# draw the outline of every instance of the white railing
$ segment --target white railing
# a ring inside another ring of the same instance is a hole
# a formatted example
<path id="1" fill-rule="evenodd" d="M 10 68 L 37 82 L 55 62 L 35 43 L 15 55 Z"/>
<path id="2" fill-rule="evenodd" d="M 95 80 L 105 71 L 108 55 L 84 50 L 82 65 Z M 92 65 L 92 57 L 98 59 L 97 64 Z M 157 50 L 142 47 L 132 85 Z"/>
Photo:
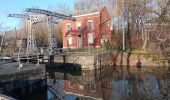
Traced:
<path id="1" fill-rule="evenodd" d="M 100 53 L 104 53 L 109 52 L 114 50 L 111 48 L 107 49 L 103 47 L 104 48 L 76 48 L 72 49 L 66 48 L 58 48 L 54 51 L 56 51 L 56 54 L 60 55 L 64 55 L 62 54 L 67 55 L 95 55 Z"/>
<path id="2" fill-rule="evenodd" d="M 113 51 L 113 48 L 110 48 L 108 49 L 104 47 L 98 48 L 93 47 L 87 48 L 89 47 L 85 47 L 81 48 L 73 48 L 75 49 L 67 48 L 55 48 L 54 50 L 54 54 L 52 55 L 88 55 L 86 56 L 90 55 L 94 55 L 108 52 Z M 31 55 L 41 55 L 42 53 L 42 55 L 46 54 L 44 55 L 49 55 L 48 48 L 44 47 L 39 47 L 37 51 L 38 52 L 36 52 L 32 54 L 28 54 Z M 18 55 L 18 53 L 15 53 L 11 54 L 0 54 L 0 57 L 17 57 Z M 23 49 L 20 49 L 19 56 L 28 55 L 25 48 L 21 48 Z"/>
<path id="3" fill-rule="evenodd" d="M 89 47 L 85 47 L 81 48 L 73 48 L 75 49 L 67 48 L 55 48 L 54 51 L 54 55 L 73 55 L 71 54 L 76 55 L 93 55 L 101 53 L 105 53 L 111 51 L 113 51 L 113 48 L 106 49 L 105 47 L 99 48 L 92 47 L 88 48 Z M 49 54 L 48 49 L 49 48 L 42 47 L 38 48 L 39 55 L 40 54 Z"/>

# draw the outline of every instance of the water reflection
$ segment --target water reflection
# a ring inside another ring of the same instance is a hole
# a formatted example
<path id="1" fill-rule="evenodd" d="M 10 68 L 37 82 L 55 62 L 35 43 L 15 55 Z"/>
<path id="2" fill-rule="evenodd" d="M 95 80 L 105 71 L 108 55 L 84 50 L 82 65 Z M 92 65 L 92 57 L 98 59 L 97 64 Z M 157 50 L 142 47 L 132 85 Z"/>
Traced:
<path id="1" fill-rule="evenodd" d="M 133 70 L 129 70 L 125 68 L 122 68 L 119 66 L 115 67 L 107 67 L 97 70 L 93 71 L 73 72 L 67 72 L 59 70 L 49 69 L 47 70 L 48 74 L 47 80 L 48 88 L 48 100 L 51 99 L 77 100 L 78 99 L 93 100 L 97 99 L 97 100 L 101 99 L 108 100 L 117 100 L 130 99 L 128 100 L 137 99 L 159 99 L 157 100 L 164 99 L 170 99 L 170 77 L 168 77 L 170 74 L 168 71 L 161 71 L 161 73 L 156 71 L 150 72 Z"/>

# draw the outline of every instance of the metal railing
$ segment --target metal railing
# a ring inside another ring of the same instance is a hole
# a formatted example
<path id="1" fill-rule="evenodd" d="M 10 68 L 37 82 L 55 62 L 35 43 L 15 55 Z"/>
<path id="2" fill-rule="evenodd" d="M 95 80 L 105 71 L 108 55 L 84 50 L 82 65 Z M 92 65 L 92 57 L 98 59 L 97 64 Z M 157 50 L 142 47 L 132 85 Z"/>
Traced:
<path id="1" fill-rule="evenodd" d="M 95 55 L 99 54 L 113 51 L 113 48 L 99 47 L 101 48 L 89 47 L 85 47 L 81 48 L 55 48 L 54 50 L 54 54 L 52 55 L 87 55 L 85 56 Z M 47 47 L 40 47 L 35 53 L 31 54 L 27 54 L 26 50 L 25 48 L 21 48 L 19 54 L 20 57 L 24 56 L 28 56 L 32 55 L 36 56 L 37 55 L 49 55 L 49 54 L 48 50 L 49 51 Z M 1 53 L 0 56 L 1 57 L 12 57 L 16 58 L 18 57 L 18 53 L 8 54 Z"/>
<path id="2" fill-rule="evenodd" d="M 88 55 L 86 56 L 90 55 L 88 56 L 92 55 L 95 55 L 100 53 L 104 53 L 113 51 L 113 48 L 104 48 L 106 47 L 98 48 L 94 48 L 90 47 L 92 48 L 85 47 L 83 48 L 72 48 L 74 49 L 66 48 L 56 48 L 54 54 L 55 55 Z M 48 49 L 46 48 L 41 48 L 40 50 L 39 48 L 40 54 L 48 54 Z"/>

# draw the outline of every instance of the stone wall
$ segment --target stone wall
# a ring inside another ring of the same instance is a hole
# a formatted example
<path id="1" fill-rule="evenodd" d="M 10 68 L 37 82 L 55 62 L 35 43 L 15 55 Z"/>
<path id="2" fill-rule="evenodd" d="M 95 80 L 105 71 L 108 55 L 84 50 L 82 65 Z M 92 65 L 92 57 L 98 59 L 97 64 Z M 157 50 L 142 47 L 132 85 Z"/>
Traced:
<path id="1" fill-rule="evenodd" d="M 113 51 L 115 52 L 100 53 L 102 54 L 93 55 L 89 56 L 75 55 L 58 55 L 54 56 L 54 62 L 57 63 L 66 63 L 77 64 L 81 66 L 81 70 L 90 70 L 97 69 L 106 65 L 115 65 L 128 66 L 126 65 L 132 66 L 136 66 L 137 62 L 140 61 L 142 66 L 160 66 L 160 64 L 156 62 L 152 59 L 148 57 L 145 57 L 148 55 L 144 53 L 132 53 Z"/>
<path id="2" fill-rule="evenodd" d="M 97 69 L 105 65 L 107 65 L 113 63 L 111 58 L 111 54 L 109 53 L 103 53 L 101 54 L 89 56 L 72 55 L 66 55 L 68 56 L 63 55 L 57 56 L 54 57 L 54 62 L 57 63 L 72 63 L 77 64 L 81 66 L 81 70 L 90 70 Z"/>
<path id="3" fill-rule="evenodd" d="M 1 89 L 0 91 L 2 94 L 9 95 L 17 99 L 20 99 L 24 97 L 25 95 L 32 94 L 35 89 L 36 91 L 36 89 L 44 87 L 46 85 L 45 76 L 45 68 L 43 67 L 35 67 L 35 68 L 24 70 L 24 71 L 22 70 L 18 72 L 10 73 L 2 75 L 0 76 L 2 77 L 0 83 L 0 89 Z M 6 99 L 9 100 L 14 100 L 12 99 Z"/>
<path id="4" fill-rule="evenodd" d="M 148 55 L 145 53 L 129 53 L 131 54 L 124 52 L 126 53 L 119 52 L 121 53 L 115 52 L 112 53 L 112 54 L 114 62 L 115 65 L 119 65 L 128 66 L 126 65 L 132 66 L 136 66 L 137 62 L 140 61 L 143 67 L 144 66 L 159 66 L 159 63 L 158 63 L 151 58 L 152 57 L 145 57 Z"/>

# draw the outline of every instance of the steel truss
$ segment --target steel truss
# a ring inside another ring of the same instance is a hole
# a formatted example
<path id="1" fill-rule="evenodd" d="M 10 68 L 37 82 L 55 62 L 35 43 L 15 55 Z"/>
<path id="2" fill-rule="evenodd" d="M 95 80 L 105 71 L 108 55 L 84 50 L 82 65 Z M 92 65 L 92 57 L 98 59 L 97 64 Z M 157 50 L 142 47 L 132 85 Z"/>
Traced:
<path id="1" fill-rule="evenodd" d="M 38 52 L 38 51 L 36 43 L 35 34 L 33 33 L 34 31 L 35 25 L 38 23 L 46 20 L 46 16 L 42 15 L 32 15 L 24 14 L 26 15 L 22 14 L 9 14 L 8 17 L 23 18 L 26 20 L 27 35 L 27 49 L 26 53 L 29 54 L 39 53 Z"/>
<path id="2" fill-rule="evenodd" d="M 55 54 L 56 52 L 56 50 L 55 50 L 57 47 L 57 43 L 54 31 L 54 23 L 52 23 L 52 19 L 55 18 L 69 20 L 75 21 L 76 19 L 70 15 L 59 14 L 59 13 L 54 12 L 46 10 L 40 9 L 31 8 L 27 8 L 26 11 L 29 12 L 35 13 L 42 14 L 47 16 L 47 20 L 48 32 L 48 50 L 50 55 Z"/>
<path id="3" fill-rule="evenodd" d="M 28 12 L 37 13 L 39 14 L 9 14 L 8 17 L 10 17 L 21 18 L 26 19 L 27 29 L 27 54 L 31 54 L 38 53 L 38 51 L 36 43 L 35 34 L 32 32 L 34 32 L 34 28 L 37 23 L 45 21 L 46 23 L 47 21 L 48 31 L 48 49 L 49 55 L 52 55 L 56 53 L 57 43 L 54 31 L 54 25 L 55 21 L 52 21 L 55 19 L 53 18 L 62 19 L 75 21 L 76 19 L 70 15 L 58 14 L 60 13 L 53 12 L 46 10 L 30 8 L 27 8 L 26 11 Z"/>

